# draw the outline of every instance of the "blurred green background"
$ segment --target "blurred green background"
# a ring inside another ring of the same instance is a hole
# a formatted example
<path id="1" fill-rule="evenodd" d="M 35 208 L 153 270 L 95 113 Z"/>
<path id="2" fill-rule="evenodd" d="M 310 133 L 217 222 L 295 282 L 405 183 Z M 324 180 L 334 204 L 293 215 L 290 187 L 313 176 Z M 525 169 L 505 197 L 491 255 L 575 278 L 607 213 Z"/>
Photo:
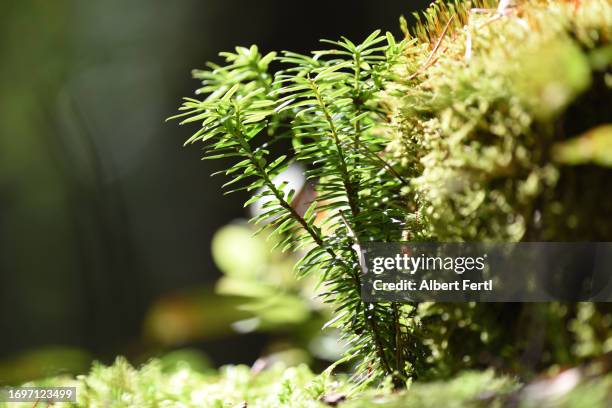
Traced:
<path id="1" fill-rule="evenodd" d="M 345 36 L 361 39 L 378 27 L 399 34 L 398 17 L 426 7 L 427 1 L 388 0 L 382 3 L 367 1 L 329 1 L 145 0 L 56 0 L 4 0 L 0 12 L 0 385 L 57 373 L 86 371 L 93 359 L 109 362 L 119 353 L 138 363 L 153 355 L 186 356 L 206 367 L 229 363 L 253 363 L 257 357 L 277 349 L 295 351 L 289 358 L 305 359 L 302 350 L 315 350 L 315 358 L 333 358 L 337 341 L 316 333 L 327 312 L 311 300 L 307 282 L 300 286 L 291 282 L 291 260 L 274 254 L 260 258 L 255 269 L 215 264 L 210 247 L 214 234 L 222 226 L 247 216 L 241 207 L 243 196 L 223 197 L 220 192 L 221 178 L 209 178 L 218 164 L 199 161 L 199 150 L 181 147 L 189 132 L 163 120 L 174 113 L 182 96 L 191 96 L 197 84 L 189 75 L 192 68 L 202 67 L 207 60 L 219 61 L 217 52 L 256 42 L 263 51 L 289 49 L 300 52 L 318 48 L 318 39 Z M 248 240 L 249 228 L 238 222 L 217 235 L 217 251 L 227 251 L 228 237 L 245 241 L 244 255 L 260 254 L 267 244 Z M 239 283 L 247 281 L 258 283 L 243 289 Z M 273 295 L 283 286 L 282 296 Z"/>

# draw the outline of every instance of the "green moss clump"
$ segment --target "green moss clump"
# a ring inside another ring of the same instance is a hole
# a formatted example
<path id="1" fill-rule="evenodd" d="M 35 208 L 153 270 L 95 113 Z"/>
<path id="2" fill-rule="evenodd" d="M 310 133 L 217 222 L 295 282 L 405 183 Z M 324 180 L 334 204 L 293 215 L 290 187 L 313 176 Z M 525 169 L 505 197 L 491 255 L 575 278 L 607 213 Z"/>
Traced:
<path id="1" fill-rule="evenodd" d="M 137 369 L 121 358 L 111 366 L 95 365 L 89 373 L 76 378 L 58 377 L 25 385 L 32 386 L 69 386 L 77 388 L 77 403 L 54 403 L 53 407 L 122 408 L 148 408 L 156 407 L 179 408 L 226 408 L 230 407 L 257 408 L 322 408 L 332 406 L 351 408 L 397 408 L 401 407 L 422 408 L 446 407 L 451 408 L 503 407 L 510 406 L 528 408 L 537 406 L 606 408 L 612 394 L 612 375 L 592 378 L 587 375 L 588 370 L 572 370 L 567 377 L 578 374 L 578 381 L 568 386 L 559 387 L 566 379 L 561 375 L 522 386 L 513 379 L 494 375 L 492 370 L 481 372 L 463 372 L 450 381 L 411 384 L 407 390 L 393 393 L 391 382 L 386 382 L 377 388 L 356 389 L 347 376 L 319 375 L 313 374 L 306 366 L 286 367 L 279 364 L 257 373 L 247 366 L 226 366 L 217 373 L 202 374 L 186 365 L 167 371 L 159 361 L 154 360 Z M 32 403 L 0 403 L 0 408 L 32 408 Z"/>
<path id="2" fill-rule="evenodd" d="M 385 102 L 389 108 L 391 121 L 389 153 L 402 161 L 405 173 L 412 180 L 405 190 L 407 217 L 412 227 L 405 239 L 450 242 L 583 241 L 612 241 L 612 172 L 611 163 L 612 83 L 612 7 L 607 0 L 586 0 L 578 2 L 548 1 L 524 1 L 501 16 L 495 12 L 496 2 L 481 1 L 477 6 L 491 9 L 490 13 L 472 13 L 470 2 L 434 3 L 414 32 L 414 37 L 401 62 L 394 67 L 396 79 L 387 89 Z M 524 373 L 553 364 L 573 364 L 585 358 L 612 351 L 611 311 L 610 305 L 560 304 L 420 304 L 415 318 L 418 336 L 428 349 L 420 367 L 425 377 L 447 376 L 462 368 L 491 366 Z"/>
<path id="3" fill-rule="evenodd" d="M 76 378 L 60 377 L 25 385 L 29 386 L 68 386 L 77 388 L 77 404 L 55 403 L 55 408 L 64 406 L 96 408 L 109 407 L 117 408 L 124 407 L 144 408 L 149 407 L 200 407 L 215 408 L 248 406 L 249 407 L 312 407 L 319 406 L 318 401 L 324 391 L 335 392 L 345 392 L 349 384 L 341 379 L 332 379 L 328 376 L 313 374 L 307 366 L 287 367 L 277 365 L 258 373 L 253 372 L 250 367 L 240 365 L 223 367 L 219 373 L 205 374 L 193 370 L 186 364 L 170 371 L 164 370 L 162 364 L 155 359 L 138 369 L 131 366 L 126 360 L 119 358 L 112 366 L 94 365 L 90 373 Z M 10 404 L 11 407 L 31 407 L 32 403 Z M 9 407 L 0 403 L 0 407 Z"/>
<path id="4" fill-rule="evenodd" d="M 403 61 L 396 68 L 397 79 L 388 91 L 396 134 L 391 150 L 404 159 L 404 165 L 413 176 L 408 207 L 416 221 L 413 236 L 443 241 L 612 240 L 612 169 L 586 162 L 581 166 L 569 166 L 554 159 L 554 146 L 612 121 L 612 43 L 612 8 L 606 0 L 585 0 L 577 6 L 571 2 L 526 1 L 507 16 L 498 19 L 493 13 L 476 14 L 469 12 L 469 2 L 458 3 L 455 10 L 445 12 L 440 4 L 427 13 L 428 30 L 420 29 L 420 43 L 409 49 Z M 444 26 L 451 15 L 455 26 L 443 33 L 433 28 Z M 430 44 L 441 39 L 440 47 L 432 53 Z M 427 66 L 433 54 L 436 63 Z"/>

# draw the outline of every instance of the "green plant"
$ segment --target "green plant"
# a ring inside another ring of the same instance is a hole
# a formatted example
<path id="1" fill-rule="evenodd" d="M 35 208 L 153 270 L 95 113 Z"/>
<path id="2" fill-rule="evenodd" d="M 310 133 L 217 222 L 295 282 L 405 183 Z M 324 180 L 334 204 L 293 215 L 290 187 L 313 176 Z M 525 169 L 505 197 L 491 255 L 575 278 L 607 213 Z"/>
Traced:
<path id="1" fill-rule="evenodd" d="M 228 297 L 237 298 L 241 303 L 239 309 L 248 315 L 231 325 L 238 333 L 248 333 L 254 331 L 266 332 L 273 335 L 265 355 L 265 360 L 275 360 L 280 358 L 303 356 L 302 361 L 312 361 L 311 356 L 327 361 L 335 361 L 342 357 L 343 351 L 342 344 L 338 342 L 338 331 L 331 328 L 322 332 L 321 328 L 332 316 L 330 305 L 323 302 L 316 296 L 314 275 L 297 280 L 293 272 L 293 267 L 299 259 L 299 253 L 282 252 L 279 248 L 273 249 L 276 240 L 272 237 L 263 235 L 253 236 L 256 227 L 243 222 L 234 222 L 223 227 L 215 233 L 212 243 L 212 254 L 222 275 L 215 285 L 216 293 Z"/>
<path id="2" fill-rule="evenodd" d="M 201 80 L 203 100 L 187 98 L 181 108 L 182 123 L 200 122 L 200 128 L 186 143 L 203 143 L 206 159 L 234 159 L 234 164 L 219 172 L 231 178 L 225 186 L 229 192 L 243 190 L 254 194 L 245 204 L 263 202 L 264 212 L 253 219 L 262 229 L 277 235 L 280 249 L 305 252 L 297 266 L 298 275 L 316 276 L 324 299 L 334 304 L 335 318 L 328 324 L 340 328 L 351 347 L 346 359 L 358 362 L 357 378 L 364 381 L 391 376 L 396 387 L 432 368 L 436 376 L 453 373 L 462 366 L 516 362 L 518 353 L 526 348 L 525 342 L 510 343 L 508 333 L 521 333 L 525 315 L 539 328 L 550 326 L 550 333 L 541 334 L 546 363 L 573 361 L 568 351 L 575 340 L 564 332 L 565 323 L 575 318 L 578 307 L 502 305 L 388 304 L 364 302 L 360 296 L 359 244 L 368 241 L 426 240 L 455 241 L 514 241 L 525 240 L 612 239 L 609 217 L 611 209 L 609 159 L 609 112 L 611 81 L 610 35 L 612 14 L 609 2 L 598 0 L 571 2 L 527 1 L 497 13 L 495 1 L 476 2 L 435 2 L 410 34 L 402 21 L 405 39 L 397 43 L 392 35 L 371 34 L 363 43 L 325 41 L 332 48 L 303 55 L 290 52 L 262 55 L 255 46 L 221 54 L 228 64 L 194 72 L 194 77 Z M 277 180 L 282 171 L 295 161 L 305 167 L 308 178 L 316 184 L 317 197 L 304 212 L 293 202 L 298 193 Z M 603 327 L 593 349 L 605 351 L 610 330 Z M 290 141 L 292 157 L 274 155 L 275 148 Z M 610 321 L 604 308 L 589 321 Z M 492 10 L 488 13 L 472 13 L 473 6 Z M 593 182 L 608 187 L 593 189 Z M 270 64 L 281 67 L 272 74 Z"/>
<path id="3" fill-rule="evenodd" d="M 612 98 L 612 8 L 609 1 L 587 0 L 579 2 L 553 1 L 524 1 L 501 18 L 493 13 L 472 13 L 469 2 L 437 2 L 426 13 L 414 31 L 419 40 L 395 67 L 395 79 L 385 91 L 393 125 L 389 145 L 390 154 L 401 159 L 404 171 L 412 175 L 406 196 L 406 218 L 413 220 L 409 238 L 448 242 L 583 241 L 612 241 L 612 170 L 608 164 L 612 155 L 610 130 Z M 435 369 L 426 375 L 436 377 L 452 375 L 458 368 L 492 366 L 524 374 L 539 370 L 551 364 L 574 364 L 585 357 L 610 352 L 610 304 L 436 304 L 418 305 L 419 337 L 428 344 L 427 366 Z M 497 2 L 483 1 L 478 7 L 495 9 Z"/>
<path id="4" fill-rule="evenodd" d="M 60 376 L 25 384 L 26 386 L 61 387 L 75 387 L 77 391 L 75 403 L 47 402 L 0 403 L 1 408 L 29 408 L 36 406 L 103 408 L 101 407 L 166 407 L 189 408 L 193 407 L 320 408 L 335 406 L 350 408 L 397 408 L 401 407 L 428 408 L 447 407 L 456 408 L 505 407 L 531 408 L 541 406 L 561 408 L 566 407 L 602 408 L 609 406 L 612 389 L 612 374 L 598 371 L 602 366 L 597 364 L 583 369 L 575 368 L 559 373 L 550 373 L 545 377 L 530 383 L 522 384 L 507 376 L 496 376 L 492 370 L 461 373 L 451 380 L 412 383 L 410 389 L 393 392 L 392 385 L 387 381 L 377 388 L 367 388 L 358 393 L 353 392 L 354 385 L 346 375 L 314 374 L 305 364 L 290 368 L 278 363 L 259 373 L 244 365 L 222 367 L 218 372 L 200 372 L 184 362 L 169 368 L 155 359 L 137 369 L 120 357 L 110 366 L 95 364 L 88 374 L 76 377 Z"/>
<path id="5" fill-rule="evenodd" d="M 137 369 L 133 367 L 125 359 L 119 358 L 111 366 L 95 364 L 88 374 L 76 377 L 55 377 L 26 385 L 33 386 L 76 387 L 76 403 L 53 403 L 54 407 L 84 407 L 91 408 L 114 407 L 118 408 L 177 407 L 199 407 L 214 408 L 237 407 L 272 408 L 323 408 L 336 405 L 333 401 L 346 401 L 349 407 L 388 407 L 405 406 L 403 402 L 408 401 L 411 406 L 422 407 L 439 406 L 425 402 L 424 396 L 435 395 L 436 401 L 452 401 L 455 407 L 473 406 L 474 399 L 484 392 L 494 395 L 491 399 L 501 400 L 518 385 L 508 378 L 494 378 L 491 372 L 479 373 L 466 373 L 450 383 L 439 383 L 414 388 L 413 396 L 405 394 L 391 394 L 389 385 L 377 390 L 371 389 L 357 396 L 350 394 L 353 385 L 347 376 L 331 376 L 327 373 L 315 375 L 305 364 L 290 368 L 279 363 L 262 372 L 255 372 L 247 366 L 239 365 L 222 367 L 218 373 L 200 373 L 185 363 L 167 371 L 159 361 L 153 360 Z M 1 408 L 31 408 L 33 403 L 0 403 Z M 46 402 L 40 401 L 37 406 L 47 406 Z"/>
<path id="6" fill-rule="evenodd" d="M 398 383 L 407 378 L 411 371 L 406 362 L 413 361 L 414 348 L 402 346 L 410 341 L 402 307 L 364 303 L 360 297 L 360 271 L 356 246 L 363 240 L 399 240 L 404 226 L 400 192 L 406 181 L 382 154 L 386 141 L 375 127 L 384 121 L 385 113 L 377 102 L 378 93 L 384 87 L 389 67 L 406 46 L 405 42 L 396 43 L 391 35 L 381 36 L 376 31 L 358 46 L 347 39 L 330 43 L 335 48 L 315 52 L 310 56 L 287 52 L 279 56 L 273 53 L 262 56 L 256 47 L 236 49 L 236 53 L 221 53 L 229 65 L 223 66 L 209 64 L 210 70 L 193 72 L 195 77 L 203 80 L 203 86 L 197 93 L 208 95 L 204 100 L 186 99 L 179 117 L 188 117 L 181 123 L 200 122 L 202 127 L 187 143 L 205 142 L 206 158 L 234 158 L 237 162 L 221 173 L 233 177 L 225 186 L 234 191 L 246 190 L 255 194 L 245 205 L 264 200 L 264 213 L 255 217 L 254 222 L 263 225 L 262 229 L 279 236 L 278 245 L 284 250 L 305 249 L 305 254 L 297 265 L 298 275 L 317 275 L 325 299 L 334 303 L 336 316 L 330 324 L 343 330 L 344 337 L 350 345 L 349 358 L 360 356 L 360 373 L 371 373 L 368 378 L 383 374 L 394 374 Z M 302 214 L 292 203 L 296 192 L 276 183 L 275 178 L 293 161 L 305 166 L 308 178 L 316 181 L 317 197 Z M 271 156 L 271 145 L 291 139 L 294 153 L 292 158 Z M 268 70 L 273 61 L 284 67 L 273 75 Z"/>

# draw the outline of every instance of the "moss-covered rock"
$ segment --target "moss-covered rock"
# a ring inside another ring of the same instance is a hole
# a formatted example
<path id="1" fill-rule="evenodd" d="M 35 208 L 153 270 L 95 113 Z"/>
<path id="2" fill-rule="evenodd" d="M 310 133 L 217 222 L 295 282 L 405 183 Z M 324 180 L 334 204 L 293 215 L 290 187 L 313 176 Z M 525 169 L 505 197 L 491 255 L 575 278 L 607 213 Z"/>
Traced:
<path id="1" fill-rule="evenodd" d="M 612 157 L 610 125 L 612 121 L 612 4 L 605 0 L 559 1 L 531 1 L 509 2 L 510 6 L 502 11 L 494 1 L 464 2 L 436 2 L 417 25 L 403 59 L 395 67 L 395 80 L 387 89 L 385 101 L 391 117 L 389 153 L 402 160 L 405 176 L 410 177 L 405 206 L 411 228 L 405 239 L 450 242 L 583 241 L 612 241 Z M 450 375 L 461 368 L 494 366 L 524 373 L 555 363 L 568 364 L 612 350 L 611 311 L 610 305 L 572 304 L 420 304 L 416 316 L 415 331 L 428 350 L 422 362 L 421 375 L 435 377 Z"/>
<path id="2" fill-rule="evenodd" d="M 413 176 L 408 207 L 415 221 L 413 237 L 445 241 L 612 240 L 612 168 L 598 165 L 608 163 L 605 159 L 585 158 L 576 166 L 554 153 L 569 139 L 603 126 L 597 151 L 601 156 L 612 157 L 612 149 L 603 141 L 612 138 L 606 126 L 612 122 L 612 8 L 607 0 L 585 0 L 578 2 L 548 1 L 525 1 L 501 15 L 494 11 L 478 13 L 470 11 L 471 2 L 460 2 L 449 10 L 440 2 L 429 10 L 415 44 L 396 68 L 397 79 L 388 91 L 396 135 L 391 150 L 403 158 L 408 173 Z"/>

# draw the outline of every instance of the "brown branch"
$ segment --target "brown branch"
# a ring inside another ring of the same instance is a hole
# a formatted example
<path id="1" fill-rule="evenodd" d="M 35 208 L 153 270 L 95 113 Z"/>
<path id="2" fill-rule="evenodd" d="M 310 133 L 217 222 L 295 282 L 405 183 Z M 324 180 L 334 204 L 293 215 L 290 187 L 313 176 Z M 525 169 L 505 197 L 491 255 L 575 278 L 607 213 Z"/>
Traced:
<path id="1" fill-rule="evenodd" d="M 408 77 L 408 80 L 414 79 L 415 77 L 419 75 L 436 62 L 438 58 L 434 58 L 440 47 L 444 38 L 448 31 L 452 22 L 454 21 L 455 15 L 452 15 L 446 24 L 435 45 L 432 51 L 424 64 L 416 71 Z"/>

